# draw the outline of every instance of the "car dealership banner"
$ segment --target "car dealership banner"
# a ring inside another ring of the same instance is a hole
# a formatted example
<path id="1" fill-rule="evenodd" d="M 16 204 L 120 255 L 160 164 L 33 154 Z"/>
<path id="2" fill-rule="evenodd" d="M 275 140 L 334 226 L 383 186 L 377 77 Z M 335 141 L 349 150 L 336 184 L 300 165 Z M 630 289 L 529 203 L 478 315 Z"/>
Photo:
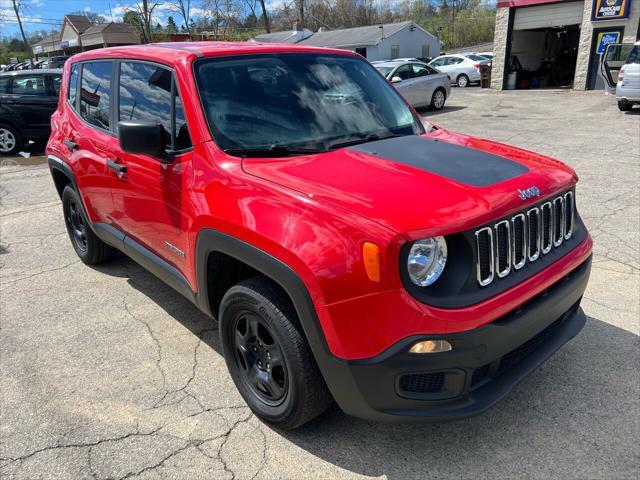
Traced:
<path id="1" fill-rule="evenodd" d="M 593 0 L 592 17 L 592 21 L 612 20 L 621 19 L 625 19 L 629 17 L 629 11 L 631 0 Z"/>

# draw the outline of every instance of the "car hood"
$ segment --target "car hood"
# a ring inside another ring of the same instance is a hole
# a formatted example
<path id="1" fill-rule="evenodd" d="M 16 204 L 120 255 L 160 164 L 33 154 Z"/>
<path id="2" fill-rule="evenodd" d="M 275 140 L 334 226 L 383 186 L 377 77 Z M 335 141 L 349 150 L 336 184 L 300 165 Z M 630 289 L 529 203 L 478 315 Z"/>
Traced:
<path id="1" fill-rule="evenodd" d="M 573 185 L 577 179 L 572 169 L 553 159 L 507 145 L 437 129 L 428 135 L 392 138 L 358 145 L 321 154 L 283 158 L 243 158 L 242 166 L 246 173 L 287 187 L 333 204 L 379 223 L 411 240 L 437 234 L 446 234 L 473 228 L 524 208 Z M 526 190 L 535 186 L 540 195 L 522 200 L 519 190 Z"/>

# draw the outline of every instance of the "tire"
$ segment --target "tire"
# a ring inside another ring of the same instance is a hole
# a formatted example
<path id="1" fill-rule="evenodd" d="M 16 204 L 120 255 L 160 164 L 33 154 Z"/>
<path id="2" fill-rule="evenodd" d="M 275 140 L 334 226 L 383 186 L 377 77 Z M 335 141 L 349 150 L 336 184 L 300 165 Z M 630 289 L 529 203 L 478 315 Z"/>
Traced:
<path id="1" fill-rule="evenodd" d="M 466 88 L 469 84 L 469 79 L 467 75 L 466 74 L 462 74 L 458 76 L 456 80 L 456 84 L 461 88 Z"/>
<path id="2" fill-rule="evenodd" d="M 19 131 L 13 126 L 6 124 L 0 124 L 0 155 L 15 155 L 23 146 L 23 138 Z"/>
<path id="3" fill-rule="evenodd" d="M 431 103 L 430 105 L 431 109 L 436 111 L 440 110 L 444 107 L 446 100 L 446 94 L 445 90 L 441 88 L 437 88 L 434 92 L 432 96 Z"/>
<path id="4" fill-rule="evenodd" d="M 617 101 L 619 110 L 623 112 L 632 110 L 633 104 L 629 102 L 627 102 Z"/>
<path id="5" fill-rule="evenodd" d="M 106 244 L 95 235 L 90 226 L 81 202 L 77 193 L 69 184 L 63 190 L 62 198 L 65 223 L 72 245 L 78 256 L 86 265 L 93 265 L 106 261 L 112 258 L 117 250 Z"/>
<path id="6" fill-rule="evenodd" d="M 223 297 L 220 308 L 219 325 L 220 339 L 226 363 L 232 378 L 239 392 L 254 414 L 267 424 L 283 430 L 292 430 L 308 422 L 321 414 L 332 404 L 333 400 L 304 337 L 298 317 L 288 297 L 266 277 L 254 277 L 230 288 Z"/>

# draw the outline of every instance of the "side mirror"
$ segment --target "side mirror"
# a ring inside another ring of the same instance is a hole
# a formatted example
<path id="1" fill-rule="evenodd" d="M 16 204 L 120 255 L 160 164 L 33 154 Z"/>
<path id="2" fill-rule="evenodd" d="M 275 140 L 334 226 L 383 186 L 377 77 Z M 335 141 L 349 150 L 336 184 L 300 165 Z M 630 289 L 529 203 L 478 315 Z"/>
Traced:
<path id="1" fill-rule="evenodd" d="M 402 78 L 398 76 L 394 76 L 393 78 L 392 76 L 391 82 L 394 83 L 398 83 L 402 81 Z"/>
<path id="2" fill-rule="evenodd" d="M 167 160 L 166 147 L 166 135 L 163 126 L 156 122 L 140 121 L 120 121 L 118 124 L 118 136 L 121 149 L 126 153 L 139 154 L 143 154 L 159 158 L 163 160 Z"/>

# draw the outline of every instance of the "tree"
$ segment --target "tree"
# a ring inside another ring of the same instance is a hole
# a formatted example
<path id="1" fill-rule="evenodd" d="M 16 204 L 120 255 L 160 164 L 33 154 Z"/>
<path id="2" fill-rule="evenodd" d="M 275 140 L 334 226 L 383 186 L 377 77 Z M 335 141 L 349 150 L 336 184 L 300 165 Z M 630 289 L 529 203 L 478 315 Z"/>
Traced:
<path id="1" fill-rule="evenodd" d="M 20 10 L 24 7 L 24 3 L 20 0 L 12 0 L 12 3 L 16 18 L 25 48 L 25 50 L 29 55 L 29 59 L 30 65 L 33 69 L 33 62 L 31 49 L 28 43 L 24 30 L 20 16 Z"/>
<path id="2" fill-rule="evenodd" d="M 178 28 L 172 16 L 169 16 L 167 20 L 166 33 L 173 34 L 177 33 L 178 29 Z"/>
<path id="3" fill-rule="evenodd" d="M 190 37 L 192 33 L 190 20 L 191 10 L 191 0 L 172 0 L 170 7 L 172 11 L 174 11 L 180 14 L 182 18 L 183 22 L 183 26 L 186 30 Z"/>
<path id="4" fill-rule="evenodd" d="M 125 10 L 123 17 L 123 23 L 127 24 L 132 25 L 142 30 L 142 20 L 141 16 L 139 12 L 135 10 Z"/>

